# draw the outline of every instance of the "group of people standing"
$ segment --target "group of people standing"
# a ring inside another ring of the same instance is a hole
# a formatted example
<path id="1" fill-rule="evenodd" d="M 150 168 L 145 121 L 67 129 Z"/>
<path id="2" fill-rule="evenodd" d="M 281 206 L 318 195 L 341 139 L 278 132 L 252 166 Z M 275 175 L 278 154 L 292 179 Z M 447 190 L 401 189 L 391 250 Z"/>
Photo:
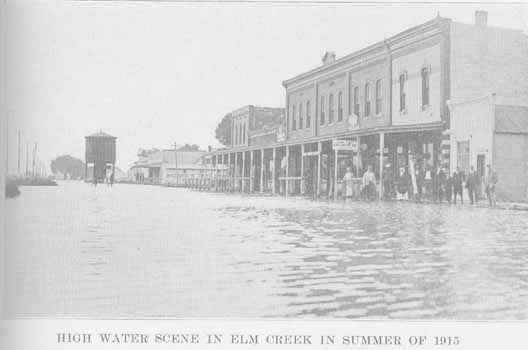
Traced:
<path id="1" fill-rule="evenodd" d="M 451 175 L 446 168 L 438 167 L 417 168 L 413 177 L 406 168 L 401 167 L 395 175 L 389 163 L 384 170 L 382 182 L 384 198 L 388 200 L 394 199 L 401 200 L 414 200 L 420 202 L 426 200 L 439 203 L 445 201 L 456 204 L 458 199 L 464 203 L 464 187 L 467 191 L 470 203 L 475 204 L 480 200 L 483 191 L 486 195 L 490 206 L 496 206 L 495 188 L 498 182 L 498 174 L 488 165 L 486 174 L 483 179 L 473 166 L 467 175 L 458 168 Z M 360 198 L 373 200 L 376 196 L 376 177 L 371 166 L 368 166 L 361 180 Z M 352 197 L 357 192 L 354 188 L 354 176 L 348 167 L 343 180 L 345 197 Z"/>

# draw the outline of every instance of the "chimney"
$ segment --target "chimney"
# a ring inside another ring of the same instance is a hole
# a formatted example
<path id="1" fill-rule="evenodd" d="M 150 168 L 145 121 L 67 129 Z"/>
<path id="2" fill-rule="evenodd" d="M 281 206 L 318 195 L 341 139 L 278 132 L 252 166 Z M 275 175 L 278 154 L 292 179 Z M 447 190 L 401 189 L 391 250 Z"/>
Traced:
<path id="1" fill-rule="evenodd" d="M 322 59 L 323 65 L 325 65 L 330 64 L 334 62 L 336 58 L 335 52 L 331 51 L 327 51 L 323 57 Z"/>
<path id="2" fill-rule="evenodd" d="M 487 26 L 487 19 L 488 15 L 487 11 L 478 10 L 476 11 L 475 12 L 475 24 L 480 27 L 484 27 Z"/>

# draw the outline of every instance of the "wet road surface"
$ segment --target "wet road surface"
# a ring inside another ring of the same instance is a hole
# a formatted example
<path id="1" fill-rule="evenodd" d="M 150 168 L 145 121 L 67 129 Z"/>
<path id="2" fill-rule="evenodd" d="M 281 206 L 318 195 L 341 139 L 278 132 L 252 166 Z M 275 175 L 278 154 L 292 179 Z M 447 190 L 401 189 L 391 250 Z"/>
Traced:
<path id="1" fill-rule="evenodd" d="M 528 319 L 528 212 L 460 206 L 401 203 L 326 202 L 297 198 L 283 198 L 195 192 L 184 189 L 132 185 L 100 186 L 96 188 L 80 182 L 61 182 L 58 187 L 23 187 L 21 197 L 7 201 L 6 312 L 7 317 L 294 317 L 408 318 L 459 319 Z"/>

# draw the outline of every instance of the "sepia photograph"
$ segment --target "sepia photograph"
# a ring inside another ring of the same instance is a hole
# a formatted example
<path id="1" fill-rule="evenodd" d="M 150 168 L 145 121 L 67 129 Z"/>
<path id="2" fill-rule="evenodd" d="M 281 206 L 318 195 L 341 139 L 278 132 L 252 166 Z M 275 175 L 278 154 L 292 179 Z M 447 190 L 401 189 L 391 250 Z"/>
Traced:
<path id="1" fill-rule="evenodd" d="M 3 286 L 2 315 L 4 319 L 220 319 L 486 321 L 528 321 L 528 3 L 300 1 L 70 1 L 2 0 L 1 32 L 2 184 L 5 188 L 3 207 Z"/>

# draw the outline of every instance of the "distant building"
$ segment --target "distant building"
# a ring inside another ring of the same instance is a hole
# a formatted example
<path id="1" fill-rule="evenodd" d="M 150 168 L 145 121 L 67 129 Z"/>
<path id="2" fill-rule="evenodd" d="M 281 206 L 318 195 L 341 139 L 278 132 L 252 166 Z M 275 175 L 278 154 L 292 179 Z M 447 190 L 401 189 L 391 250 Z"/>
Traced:
<path id="1" fill-rule="evenodd" d="M 232 147 L 239 147 L 264 145 L 277 142 L 277 132 L 284 124 L 285 120 L 284 116 L 285 112 L 284 108 L 257 107 L 259 106 L 248 105 L 240 108 L 230 113 L 232 122 Z"/>
<path id="2" fill-rule="evenodd" d="M 117 138 L 101 131 L 99 132 L 85 137 L 85 181 L 93 181 L 94 179 L 98 182 L 103 182 L 107 178 L 108 174 L 114 171 L 116 159 L 116 140 Z"/>
<path id="3" fill-rule="evenodd" d="M 206 151 L 200 150 L 151 149 L 140 149 L 138 152 L 138 159 L 131 168 L 129 173 L 132 181 L 140 183 L 167 184 L 176 183 L 178 178 L 200 176 L 206 173 L 211 168 L 206 163 Z"/>

